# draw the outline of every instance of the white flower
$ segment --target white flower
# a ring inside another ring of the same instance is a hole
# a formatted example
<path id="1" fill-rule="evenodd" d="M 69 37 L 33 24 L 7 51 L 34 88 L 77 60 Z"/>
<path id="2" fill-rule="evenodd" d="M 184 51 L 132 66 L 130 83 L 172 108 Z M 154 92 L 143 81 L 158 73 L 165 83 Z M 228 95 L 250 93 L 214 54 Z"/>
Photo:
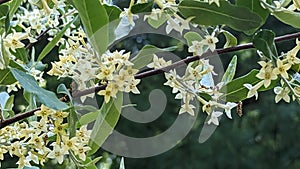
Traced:
<path id="1" fill-rule="evenodd" d="M 231 113 L 231 109 L 232 109 L 238 105 L 235 103 L 230 102 L 226 103 L 226 105 L 225 112 L 228 118 L 232 119 Z"/>
<path id="2" fill-rule="evenodd" d="M 254 86 L 253 86 L 250 84 L 244 84 L 243 86 L 247 88 L 248 90 L 249 88 L 249 91 L 247 95 L 247 98 L 251 98 L 251 97 L 255 96 L 256 101 L 258 98 L 258 94 L 257 90 L 263 85 L 264 81 L 261 81 L 258 83 Z"/>
<path id="3" fill-rule="evenodd" d="M 275 102 L 278 103 L 282 98 L 285 102 L 289 103 L 290 101 L 290 96 L 288 95 L 290 91 L 288 87 L 285 87 L 284 89 L 281 87 L 278 86 L 274 88 L 274 93 L 276 94 L 275 98 Z"/>
<path id="4" fill-rule="evenodd" d="M 16 49 L 21 48 L 25 46 L 26 45 L 21 42 L 21 40 L 22 40 L 27 38 L 27 34 L 19 32 L 14 32 L 9 34 L 3 39 L 4 45 L 6 48 L 10 48 L 13 52 L 16 52 Z"/>
<path id="5" fill-rule="evenodd" d="M 216 49 L 216 43 L 219 42 L 218 38 L 215 37 L 210 35 L 208 35 L 204 37 L 206 38 L 201 41 L 204 45 L 207 45 L 210 50 L 213 51 Z"/>
<path id="6" fill-rule="evenodd" d="M 150 15 L 145 15 L 144 17 L 144 21 L 149 18 L 153 20 L 157 20 L 161 17 L 163 10 L 159 9 L 155 9 L 153 8 Z"/>
<path id="7" fill-rule="evenodd" d="M 210 124 L 212 123 L 218 126 L 219 124 L 219 122 L 218 117 L 222 115 L 223 113 L 219 111 L 213 111 L 210 118 L 207 123 Z"/>
<path id="8" fill-rule="evenodd" d="M 47 156 L 48 158 L 55 159 L 57 160 L 59 164 L 63 164 L 62 163 L 64 159 L 64 155 L 68 153 L 64 151 L 65 150 L 58 145 L 56 143 L 54 146 L 54 149 L 51 151 L 50 152 Z"/>
<path id="9" fill-rule="evenodd" d="M 162 58 L 158 58 L 157 55 L 153 54 L 153 62 L 151 62 L 151 63 L 147 65 L 147 67 L 152 68 L 158 69 L 159 68 L 165 67 L 172 64 L 172 63 L 171 59 L 170 61 L 166 61 Z"/>
<path id="10" fill-rule="evenodd" d="M 182 105 L 180 109 L 179 114 L 182 114 L 186 112 L 193 116 L 194 116 L 194 110 L 192 110 L 196 107 L 190 104 L 186 104 L 186 103 Z"/>
<path id="11" fill-rule="evenodd" d="M 180 32 L 181 34 L 183 30 L 179 23 L 179 22 L 176 18 L 174 19 L 170 17 L 169 16 L 167 23 L 166 29 L 166 33 L 169 34 L 174 28 L 174 30 Z"/>
<path id="12" fill-rule="evenodd" d="M 191 45 L 188 49 L 188 52 L 192 52 L 199 56 L 203 54 L 203 47 L 204 45 L 202 41 L 201 42 L 197 41 L 192 41 L 192 47 Z"/>

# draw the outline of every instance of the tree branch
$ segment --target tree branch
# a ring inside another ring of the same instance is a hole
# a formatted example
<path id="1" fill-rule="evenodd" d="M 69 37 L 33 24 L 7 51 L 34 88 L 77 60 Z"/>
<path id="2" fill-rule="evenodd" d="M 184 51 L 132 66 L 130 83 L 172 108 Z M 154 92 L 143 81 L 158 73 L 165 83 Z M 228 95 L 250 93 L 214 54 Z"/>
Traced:
<path id="1" fill-rule="evenodd" d="M 193 62 L 202 58 L 207 58 L 216 54 L 223 54 L 236 51 L 247 49 L 254 48 L 253 44 L 251 43 L 246 43 L 248 44 L 243 44 L 232 47 L 221 49 L 217 49 L 217 50 L 213 52 L 209 51 L 200 56 L 197 56 L 189 57 L 174 63 L 173 64 L 163 68 L 159 69 L 155 69 L 140 73 L 136 74 L 135 77 L 136 79 L 140 79 L 151 76 L 159 74 L 170 71 L 170 70 L 182 65 L 187 64 L 191 62 Z M 20 114 L 17 115 L 9 119 L 6 119 L 1 122 L 0 123 L 0 129 L 6 126 L 14 123 L 18 121 L 34 115 L 34 112 L 40 110 L 40 108 L 36 108 L 36 109 Z M 91 88 L 81 91 L 74 91 L 71 95 L 75 98 L 97 92 L 101 90 L 105 89 L 106 85 L 102 85 L 95 87 Z M 284 41 L 297 38 L 300 38 L 300 32 L 296 32 L 298 33 L 289 34 L 281 36 L 275 38 L 274 41 L 278 43 Z M 64 100 L 66 99 L 62 99 L 60 100 Z"/>
<path id="2" fill-rule="evenodd" d="M 0 0 L 0 5 L 10 1 L 11 0 Z"/>
<path id="3" fill-rule="evenodd" d="M 36 39 L 37 41 L 33 43 L 28 43 L 25 48 L 28 49 L 32 47 L 35 43 L 39 42 L 42 38 L 51 28 L 49 28 L 47 29 L 41 33 L 40 32 L 40 36 L 39 34 Z"/>

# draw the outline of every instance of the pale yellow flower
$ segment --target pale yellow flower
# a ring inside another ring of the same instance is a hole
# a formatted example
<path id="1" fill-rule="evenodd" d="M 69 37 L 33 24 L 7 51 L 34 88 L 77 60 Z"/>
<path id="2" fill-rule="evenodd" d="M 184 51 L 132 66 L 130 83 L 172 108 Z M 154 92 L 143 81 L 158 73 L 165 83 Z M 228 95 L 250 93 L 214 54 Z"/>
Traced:
<path id="1" fill-rule="evenodd" d="M 91 150 L 91 148 L 83 144 L 79 144 L 78 146 L 77 144 L 77 148 L 75 152 L 74 150 L 75 155 L 78 155 L 79 158 L 84 161 L 86 160 L 86 152 L 90 150 Z"/>
<path id="2" fill-rule="evenodd" d="M 218 116 L 219 118 L 223 113 L 219 111 L 213 111 L 211 114 L 210 119 L 206 122 L 209 124 L 213 123 L 214 124 L 218 126 L 219 124 Z"/>
<path id="3" fill-rule="evenodd" d="M 191 52 L 195 54 L 196 55 L 200 56 L 202 55 L 204 51 L 203 52 L 203 47 L 204 45 L 202 41 L 201 42 L 199 41 L 192 41 L 192 47 L 191 45 L 188 49 L 188 52 Z"/>
<path id="4" fill-rule="evenodd" d="M 109 66 L 102 64 L 100 66 L 101 69 L 100 72 L 96 77 L 101 80 L 104 79 L 108 80 L 112 80 L 113 78 L 113 73 L 115 69 L 115 66 L 113 65 Z"/>
<path id="5" fill-rule="evenodd" d="M 285 102 L 289 103 L 290 101 L 290 96 L 288 95 L 290 91 L 288 87 L 285 87 L 284 89 L 281 87 L 278 86 L 274 88 L 274 93 L 276 94 L 275 98 L 275 102 L 278 103 L 282 98 Z"/>
<path id="6" fill-rule="evenodd" d="M 249 90 L 247 96 L 247 98 L 251 98 L 251 97 L 255 96 L 256 101 L 258 98 L 258 94 L 257 90 L 264 84 L 264 81 L 260 81 L 260 82 L 253 86 L 251 84 L 247 84 L 247 83 L 243 85 L 245 87 Z"/>
<path id="7" fill-rule="evenodd" d="M 117 98 L 116 97 L 116 95 L 118 91 L 115 89 L 113 84 L 109 83 L 104 90 L 99 91 L 97 94 L 100 95 L 104 96 L 104 100 L 107 104 L 109 102 L 111 97 Z"/>
<path id="8" fill-rule="evenodd" d="M 20 41 L 27 38 L 27 34 L 19 32 L 14 32 L 9 34 L 3 39 L 4 45 L 6 48 L 10 48 L 13 52 L 16 52 L 16 49 L 21 48 L 22 48 L 26 45 Z"/>
<path id="9" fill-rule="evenodd" d="M 59 164 L 62 164 L 64 159 L 64 155 L 67 154 L 64 150 L 64 149 L 59 146 L 60 145 L 55 144 L 54 147 L 55 148 L 51 151 L 50 152 L 47 156 L 47 157 L 52 159 L 56 159 Z"/>
<path id="10" fill-rule="evenodd" d="M 213 51 L 216 49 L 216 43 L 220 42 L 219 41 L 218 38 L 215 37 L 210 35 L 206 35 L 205 37 L 206 38 L 202 40 L 202 42 L 205 46 L 206 44 L 210 50 Z"/>
<path id="11" fill-rule="evenodd" d="M 263 80 L 264 86 L 264 87 L 268 87 L 271 83 L 272 80 L 276 80 L 277 78 L 277 76 L 272 69 L 271 70 L 261 71 L 256 75 L 256 77 Z"/>
<path id="12" fill-rule="evenodd" d="M 180 109 L 179 114 L 182 114 L 186 112 L 190 114 L 192 116 L 194 116 L 194 110 L 192 109 L 196 108 L 196 107 L 190 104 L 185 103 L 185 104 L 182 105 Z"/>
<path id="13" fill-rule="evenodd" d="M 274 70 L 274 73 L 278 75 L 278 74 L 285 78 L 288 78 L 288 74 L 287 72 L 291 67 L 291 65 L 289 64 L 283 64 L 283 62 L 279 59 L 277 59 L 277 66 Z"/>
<path id="14" fill-rule="evenodd" d="M 34 114 L 37 116 L 39 116 L 46 120 L 49 118 L 47 117 L 51 115 L 55 112 L 54 111 L 44 105 L 41 105 L 41 110 L 35 112 Z"/>

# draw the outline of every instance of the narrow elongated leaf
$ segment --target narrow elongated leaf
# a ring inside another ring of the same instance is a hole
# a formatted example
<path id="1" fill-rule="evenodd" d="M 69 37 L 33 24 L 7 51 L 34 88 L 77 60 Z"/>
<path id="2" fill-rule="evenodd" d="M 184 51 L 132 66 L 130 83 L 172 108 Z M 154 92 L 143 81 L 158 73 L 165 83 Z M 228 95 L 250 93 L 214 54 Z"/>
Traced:
<path id="1" fill-rule="evenodd" d="M 0 86 L 3 85 L 10 85 L 16 82 L 16 80 L 12 74 L 9 69 L 3 69 L 5 70 L 0 70 Z"/>
<path id="2" fill-rule="evenodd" d="M 134 65 L 133 68 L 138 69 L 140 69 L 144 67 L 148 64 L 153 60 L 153 54 L 159 53 L 161 52 L 165 52 L 174 51 L 177 47 L 162 48 L 158 48 L 152 45 L 145 45 L 134 58 L 133 57 L 131 61 Z"/>
<path id="3" fill-rule="evenodd" d="M 76 112 L 74 108 L 75 107 L 73 107 L 69 109 L 68 122 L 70 136 L 69 134 L 70 139 L 71 138 L 75 136 L 76 134 L 77 125 L 78 117 Z"/>
<path id="4" fill-rule="evenodd" d="M 193 1 L 182 1 L 179 5 L 179 10 L 186 18 L 194 16 L 196 17 L 192 21 L 198 24 L 203 25 L 218 25 L 223 24 L 227 25 L 232 28 L 239 31 L 248 31 L 259 27 L 261 22 L 261 18 L 256 14 L 251 11 L 247 8 L 235 6 L 226 1 L 220 1 L 220 8 L 215 5 L 209 5 L 208 3 Z"/>
<path id="5" fill-rule="evenodd" d="M 37 61 L 41 61 L 56 45 L 58 42 L 63 36 L 65 32 L 70 26 L 73 23 L 79 18 L 77 17 L 76 17 L 62 29 L 52 40 L 52 41 L 49 42 L 42 51 L 38 57 Z"/>
<path id="6" fill-rule="evenodd" d="M 300 21 L 299 23 L 300 17 L 300 13 L 298 12 L 294 12 L 287 10 L 283 9 L 283 10 L 273 12 L 272 14 L 279 20 L 286 24 L 291 26 L 295 28 L 300 28 Z"/>
<path id="7" fill-rule="evenodd" d="M 78 122 L 77 126 L 84 125 L 88 124 L 96 120 L 100 112 L 101 111 L 97 111 L 93 112 L 90 112 L 81 116 Z"/>
<path id="8" fill-rule="evenodd" d="M 237 38 L 228 31 L 222 31 L 222 32 L 224 35 L 226 39 L 226 44 L 225 42 L 224 48 L 236 46 L 238 42 L 237 43 Z"/>
<path id="9" fill-rule="evenodd" d="M 13 16 L 21 4 L 22 2 L 22 0 L 12 0 L 14 1 L 10 1 L 9 5 L 10 7 L 9 14 L 9 18 L 13 19 L 12 18 Z"/>
<path id="10" fill-rule="evenodd" d="M 9 11 L 9 6 L 5 4 L 1 4 L 3 5 L 0 5 L 0 19 L 1 19 L 7 16 L 7 14 Z"/>
<path id="11" fill-rule="evenodd" d="M 28 104 L 26 111 L 32 110 L 36 108 L 37 108 L 36 100 L 36 96 L 34 94 L 30 93 L 25 90 L 23 91 L 23 95 Z"/>
<path id="12" fill-rule="evenodd" d="M 91 136 L 89 142 L 89 146 L 93 149 L 88 152 L 88 155 L 94 154 L 101 146 L 109 135 L 110 135 L 114 128 L 119 118 L 121 112 L 121 108 L 123 103 L 123 97 L 122 93 L 118 93 L 116 99 L 111 99 L 107 104 L 103 103 L 95 123 L 92 130 Z"/>
<path id="13" fill-rule="evenodd" d="M 254 47 L 262 52 L 267 57 L 271 59 L 278 56 L 277 51 L 274 40 L 275 34 L 270 30 L 262 30 L 255 34 L 255 35 L 253 39 L 253 43 Z"/>
<path id="14" fill-rule="evenodd" d="M 14 102 L 14 95 L 11 95 L 6 102 L 6 103 L 3 110 L 2 111 L 2 116 L 5 118 L 13 117 L 15 115 L 13 110 Z"/>
<path id="15" fill-rule="evenodd" d="M 73 3 L 78 11 L 81 21 L 84 27 L 84 29 L 93 47 L 98 53 L 99 55 L 105 52 L 108 44 L 108 28 L 107 23 L 109 22 L 109 18 L 104 7 L 100 2 L 99 0 L 72 0 Z"/>
<path id="16" fill-rule="evenodd" d="M 246 87 L 242 86 L 246 83 L 250 84 L 254 86 L 256 84 L 262 80 L 256 77 L 256 75 L 259 71 L 255 69 L 243 76 L 231 81 L 221 88 L 220 91 L 221 93 L 225 93 L 220 97 L 221 100 L 229 102 L 236 102 L 244 100 L 248 97 L 247 96 L 249 90 Z M 272 82 L 268 88 L 266 88 L 263 86 L 257 91 L 265 91 L 271 89 L 278 83 L 279 79 L 278 77 L 278 80 L 276 80 L 272 81 Z"/>
<path id="17" fill-rule="evenodd" d="M 233 79 L 236 71 L 237 61 L 237 56 L 235 55 L 230 62 L 223 76 L 221 81 L 224 82 L 224 86 L 225 85 Z"/>
<path id="18" fill-rule="evenodd" d="M 11 51 L 11 53 L 13 53 L 16 58 L 24 62 L 24 63 L 28 63 L 28 60 L 29 56 L 27 50 L 24 48 L 20 48 L 16 49 L 16 52 Z"/>
<path id="19" fill-rule="evenodd" d="M 34 94 L 41 103 L 52 109 L 59 110 L 63 110 L 68 108 L 68 105 L 60 101 L 53 92 L 49 91 L 46 90 L 40 87 L 35 79 L 30 75 L 29 75 L 22 71 L 14 68 L 10 68 L 10 70 L 14 76 L 19 82 L 23 88 L 29 92 Z"/>

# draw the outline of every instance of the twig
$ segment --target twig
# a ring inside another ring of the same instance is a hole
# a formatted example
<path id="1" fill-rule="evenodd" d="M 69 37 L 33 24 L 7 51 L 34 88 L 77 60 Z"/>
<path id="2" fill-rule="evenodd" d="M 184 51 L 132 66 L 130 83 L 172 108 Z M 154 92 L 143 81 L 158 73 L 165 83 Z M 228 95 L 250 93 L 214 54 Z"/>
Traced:
<path id="1" fill-rule="evenodd" d="M 163 68 L 151 70 L 144 72 L 136 74 L 135 77 L 136 79 L 140 79 L 151 76 L 159 74 L 170 71 L 170 70 L 182 65 L 190 63 L 200 59 L 205 58 L 212 56 L 216 54 L 223 54 L 236 51 L 247 49 L 254 48 L 253 44 L 251 43 L 245 43 L 247 44 L 243 44 L 232 47 L 222 49 L 218 49 L 214 52 L 209 51 L 200 56 L 195 56 L 186 58 Z M 93 93 L 105 89 L 106 86 L 101 85 L 103 86 L 98 86 L 93 88 L 85 89 L 87 90 L 73 92 L 73 97 L 78 97 Z M 281 36 L 275 38 L 274 41 L 278 43 L 279 42 L 296 38 L 300 38 L 300 32 L 296 32 L 298 33 L 289 34 Z"/>
<path id="2" fill-rule="evenodd" d="M 198 60 L 202 58 L 206 58 L 212 56 L 216 54 L 223 54 L 236 51 L 253 48 L 254 47 L 252 43 L 246 43 L 248 44 L 243 44 L 232 47 L 222 49 L 218 49 L 214 52 L 207 52 L 200 56 L 195 56 L 184 59 L 174 63 L 173 64 L 163 68 L 159 69 L 150 70 L 145 72 L 139 73 L 135 75 L 135 78 L 140 79 L 158 74 L 169 71 L 170 70 L 182 65 Z M 9 119 L 3 120 L 5 121 L 0 122 L 0 129 L 6 126 L 14 123 L 18 121 L 34 115 L 34 112 L 40 110 L 40 108 L 36 108 L 36 109 L 20 114 L 17 115 Z M 72 95 L 75 98 L 93 93 L 97 92 L 101 90 L 105 89 L 106 85 L 101 85 L 103 86 L 99 86 L 91 88 L 81 91 L 74 91 Z M 298 38 L 300 38 L 300 32 L 297 33 L 289 34 L 278 37 L 275 38 L 275 42 L 281 42 L 287 40 Z"/>
<path id="3" fill-rule="evenodd" d="M 44 31 L 39 35 L 38 36 L 36 39 L 37 41 L 33 43 L 28 43 L 26 47 L 24 48 L 28 49 L 31 48 L 34 44 L 41 40 L 41 38 L 52 28 L 49 28 Z"/>
<path id="4" fill-rule="evenodd" d="M 0 129 L 5 127 L 18 121 L 34 115 L 34 112 L 37 111 L 42 110 L 39 108 L 35 108 L 37 109 L 34 109 L 30 111 L 24 113 L 18 114 L 15 116 L 11 118 L 3 120 L 0 124 Z"/>

